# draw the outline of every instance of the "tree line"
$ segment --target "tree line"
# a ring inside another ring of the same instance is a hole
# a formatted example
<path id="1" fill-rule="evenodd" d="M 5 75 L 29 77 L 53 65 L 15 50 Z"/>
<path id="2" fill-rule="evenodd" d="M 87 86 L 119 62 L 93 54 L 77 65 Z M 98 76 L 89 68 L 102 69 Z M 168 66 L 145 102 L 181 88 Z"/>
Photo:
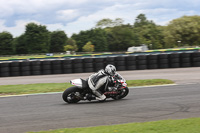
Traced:
<path id="1" fill-rule="evenodd" d="M 59 52 L 70 51 L 89 52 L 122 51 L 126 51 L 128 47 L 135 46 L 140 46 L 141 44 L 145 44 L 151 49 L 173 48 L 185 46 L 200 46 L 200 16 L 197 15 L 193 16 L 184 16 L 170 21 L 168 25 L 164 26 L 156 25 L 152 20 L 148 20 L 144 14 L 139 14 L 136 18 L 133 24 L 123 24 L 124 22 L 122 18 L 117 18 L 114 20 L 107 18 L 101 20 L 97 22 L 95 26 L 91 29 L 79 32 L 78 34 L 74 34 L 69 38 L 65 32 L 61 30 L 50 32 L 45 25 L 41 25 L 34 23 L 28 23 L 23 34 L 19 36 L 14 38 L 12 34 L 6 31 L 0 32 L 0 55 L 21 54 L 43 53 L 54 52 L 52 53 Z"/>

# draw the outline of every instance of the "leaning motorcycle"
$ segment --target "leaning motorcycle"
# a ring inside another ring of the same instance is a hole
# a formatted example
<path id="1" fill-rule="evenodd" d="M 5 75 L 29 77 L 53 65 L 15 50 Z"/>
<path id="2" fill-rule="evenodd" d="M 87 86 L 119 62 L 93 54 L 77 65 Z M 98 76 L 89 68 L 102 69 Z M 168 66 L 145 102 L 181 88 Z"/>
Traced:
<path id="1" fill-rule="evenodd" d="M 95 99 L 92 99 L 95 97 L 92 91 L 89 87 L 87 80 L 79 79 L 75 79 L 70 81 L 71 84 L 75 86 L 70 87 L 64 91 L 62 97 L 65 102 L 70 103 L 77 103 L 82 100 L 86 100 L 90 101 Z M 106 97 L 106 99 L 111 98 L 115 100 L 118 100 L 123 98 L 127 96 L 129 92 L 129 88 L 127 86 L 125 79 L 121 79 L 114 77 L 114 84 L 102 92 Z"/>

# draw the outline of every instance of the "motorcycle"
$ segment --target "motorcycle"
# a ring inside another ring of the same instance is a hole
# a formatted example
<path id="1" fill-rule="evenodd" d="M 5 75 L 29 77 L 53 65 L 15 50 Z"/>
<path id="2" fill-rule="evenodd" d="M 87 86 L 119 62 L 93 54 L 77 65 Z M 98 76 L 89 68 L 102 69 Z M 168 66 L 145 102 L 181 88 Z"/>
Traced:
<path id="1" fill-rule="evenodd" d="M 64 91 L 62 97 L 65 102 L 70 103 L 77 103 L 82 100 L 89 100 L 87 101 L 95 100 L 95 95 L 93 94 L 91 89 L 90 89 L 87 80 L 88 82 L 88 79 L 84 80 L 80 78 L 81 79 L 75 79 L 70 81 L 71 84 L 75 86 L 70 87 Z M 127 86 L 125 79 L 120 79 L 116 77 L 113 77 L 114 81 L 112 86 L 109 86 L 107 89 L 103 90 L 101 88 L 101 92 L 106 96 L 106 99 L 111 98 L 115 100 L 118 100 L 123 98 L 127 96 L 129 92 L 129 88 Z"/>

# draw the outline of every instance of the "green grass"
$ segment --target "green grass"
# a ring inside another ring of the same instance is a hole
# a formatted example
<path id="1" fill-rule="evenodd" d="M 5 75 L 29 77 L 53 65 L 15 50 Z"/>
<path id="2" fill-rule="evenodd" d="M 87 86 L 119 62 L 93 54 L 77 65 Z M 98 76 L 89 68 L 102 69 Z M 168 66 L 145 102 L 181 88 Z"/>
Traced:
<path id="1" fill-rule="evenodd" d="M 24 59 L 37 58 L 44 58 L 57 57 L 70 56 L 72 55 L 68 55 L 62 54 L 64 55 L 58 54 L 54 54 L 53 56 L 39 55 L 31 55 L 17 56 L 17 55 L 6 57 L 0 57 L 0 60 L 4 60 L 17 59 Z"/>
<path id="2" fill-rule="evenodd" d="M 152 122 L 136 123 L 123 124 L 119 125 L 101 126 L 94 127 L 78 128 L 74 128 L 58 129 L 58 130 L 42 131 L 37 133 L 200 133 L 200 118 L 188 118 L 190 119 L 171 120 L 164 120 Z M 34 132 L 29 132 L 32 133 Z"/>
<path id="3" fill-rule="evenodd" d="M 39 84 L 33 84 L 15 85 L 0 85 L 0 95 L 12 95 L 29 94 L 38 93 L 55 92 L 61 92 L 65 90 L 67 88 L 71 86 L 73 86 L 69 83 L 41 83 Z M 149 80 L 128 80 L 127 83 L 129 87 L 132 86 L 139 86 L 156 85 L 169 84 L 173 84 L 174 82 L 170 80 L 162 79 L 153 79 Z"/>
<path id="4" fill-rule="evenodd" d="M 164 79 L 148 79 L 146 80 L 127 80 L 128 87 L 129 86 L 133 87 L 138 86 L 142 86 L 157 85 L 170 84 L 174 84 L 174 82 L 170 80 Z"/>
<path id="5" fill-rule="evenodd" d="M 20 85 L 22 84 L 18 85 L 1 85 L 0 88 L 0 95 L 15 95 L 26 94 L 39 93 L 54 92 L 58 92 L 63 91 L 67 88 L 73 85 L 69 84 L 70 83 L 40 83 L 38 84 L 26 84 Z"/>
<path id="6" fill-rule="evenodd" d="M 4 60 L 15 59 L 19 59 L 17 58 L 24 59 L 35 58 L 39 57 L 40 58 L 44 58 L 48 56 L 45 55 L 31 55 L 27 56 L 14 56 L 4 57 L 0 57 L 0 60 Z"/>

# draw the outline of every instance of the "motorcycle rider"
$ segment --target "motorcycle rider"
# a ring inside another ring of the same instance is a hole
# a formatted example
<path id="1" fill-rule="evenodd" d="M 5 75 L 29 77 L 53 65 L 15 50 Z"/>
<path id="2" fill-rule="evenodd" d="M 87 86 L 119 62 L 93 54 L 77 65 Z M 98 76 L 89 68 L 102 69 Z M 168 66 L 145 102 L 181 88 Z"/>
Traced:
<path id="1" fill-rule="evenodd" d="M 116 67 L 114 65 L 108 64 L 105 68 L 105 69 L 100 70 L 96 73 L 95 73 L 90 76 L 89 75 L 88 84 L 93 93 L 96 97 L 95 99 L 100 101 L 104 101 L 106 98 L 107 97 L 103 94 L 102 93 L 100 89 L 102 89 L 102 86 L 105 91 L 110 85 L 114 83 L 114 78 L 112 77 L 117 76 L 119 76 L 117 77 L 124 78 L 121 75 L 116 72 Z M 92 100 L 95 98 L 90 99 Z"/>

